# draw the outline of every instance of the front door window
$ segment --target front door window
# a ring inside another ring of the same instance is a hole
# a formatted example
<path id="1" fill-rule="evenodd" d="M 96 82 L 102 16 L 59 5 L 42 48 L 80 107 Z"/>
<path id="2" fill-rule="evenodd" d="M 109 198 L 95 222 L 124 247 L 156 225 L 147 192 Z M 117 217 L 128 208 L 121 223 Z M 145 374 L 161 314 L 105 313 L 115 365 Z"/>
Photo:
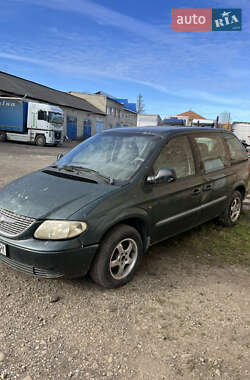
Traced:
<path id="1" fill-rule="evenodd" d="M 171 139 L 167 145 L 163 149 L 154 164 L 153 169 L 155 174 L 162 168 L 166 168 L 174 170 L 177 178 L 178 179 L 184 178 L 195 174 L 195 167 L 194 160 L 188 138 L 186 136 L 182 136 Z"/>

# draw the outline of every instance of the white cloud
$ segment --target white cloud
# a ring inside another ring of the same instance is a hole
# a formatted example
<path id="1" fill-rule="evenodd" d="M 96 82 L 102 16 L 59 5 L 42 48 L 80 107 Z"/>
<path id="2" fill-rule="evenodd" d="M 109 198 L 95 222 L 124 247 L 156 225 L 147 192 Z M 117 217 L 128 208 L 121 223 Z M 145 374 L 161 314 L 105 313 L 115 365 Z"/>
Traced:
<path id="1" fill-rule="evenodd" d="M 233 107 L 238 106 L 237 110 L 243 112 L 249 109 L 250 103 L 243 98 L 228 96 L 221 96 L 217 94 L 203 90 L 178 88 L 179 83 L 175 88 L 166 86 L 166 85 L 151 81 L 137 79 L 136 77 L 122 74 L 121 68 L 116 69 L 112 65 L 102 70 L 91 66 L 75 61 L 73 73 L 72 72 L 72 62 L 66 60 L 59 65 L 54 57 L 54 60 L 48 59 L 43 59 L 42 61 L 34 57 L 23 56 L 19 54 L 0 53 L 0 58 L 6 58 L 12 60 L 26 62 L 46 67 L 54 70 L 61 71 L 80 78 L 86 78 L 90 76 L 95 77 L 99 77 L 117 80 L 121 80 L 145 86 L 165 94 L 171 98 L 187 99 L 190 104 L 197 102 L 207 102 L 211 105 L 217 105 L 227 107 Z"/>
<path id="2" fill-rule="evenodd" d="M 108 8 L 89 0 L 51 0 L 47 1 L 41 0 L 16 0 L 14 1 L 30 3 L 33 5 L 65 11 L 75 12 L 76 13 L 85 15 L 101 25 L 112 26 L 127 31 L 144 38 L 156 42 L 162 42 L 167 41 L 167 37 L 165 33 L 163 33 L 152 25 L 139 20 Z"/>

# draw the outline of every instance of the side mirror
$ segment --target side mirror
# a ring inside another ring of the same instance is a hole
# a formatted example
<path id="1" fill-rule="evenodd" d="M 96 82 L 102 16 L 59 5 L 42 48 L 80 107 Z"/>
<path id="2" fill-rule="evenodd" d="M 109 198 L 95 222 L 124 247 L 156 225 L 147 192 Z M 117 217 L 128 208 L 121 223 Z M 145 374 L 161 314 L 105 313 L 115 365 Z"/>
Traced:
<path id="1" fill-rule="evenodd" d="M 61 153 L 58 153 L 57 157 L 57 161 L 58 161 L 63 157 L 63 153 L 59 152 Z"/>
<path id="2" fill-rule="evenodd" d="M 160 168 L 156 176 L 149 176 L 146 178 L 146 182 L 151 184 L 155 184 L 168 183 L 175 181 L 177 177 L 175 171 L 172 169 L 164 168 Z"/>

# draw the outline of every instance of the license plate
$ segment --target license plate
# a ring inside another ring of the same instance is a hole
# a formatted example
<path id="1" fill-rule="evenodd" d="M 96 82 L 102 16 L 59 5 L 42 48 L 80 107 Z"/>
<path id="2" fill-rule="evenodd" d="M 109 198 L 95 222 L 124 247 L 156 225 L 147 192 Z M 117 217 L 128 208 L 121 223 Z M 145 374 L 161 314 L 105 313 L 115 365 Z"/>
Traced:
<path id="1" fill-rule="evenodd" d="M 0 243 L 0 254 L 4 255 L 5 257 L 6 255 L 6 245 L 2 243 Z"/>

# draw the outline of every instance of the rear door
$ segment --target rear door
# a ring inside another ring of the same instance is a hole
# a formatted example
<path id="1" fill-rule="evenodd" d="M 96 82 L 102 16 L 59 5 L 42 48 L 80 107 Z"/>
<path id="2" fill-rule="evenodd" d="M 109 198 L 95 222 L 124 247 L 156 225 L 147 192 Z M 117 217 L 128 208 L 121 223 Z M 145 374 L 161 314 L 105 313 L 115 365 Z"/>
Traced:
<path id="1" fill-rule="evenodd" d="M 191 228 L 199 223 L 199 216 L 201 200 L 201 191 L 203 183 L 203 179 L 201 175 L 197 173 L 197 169 L 189 140 L 187 136 L 179 136 L 171 139 L 163 148 L 153 166 L 153 172 L 155 176 L 160 168 L 167 168 L 172 169 L 176 172 L 177 179 L 170 183 L 165 183 L 152 185 L 151 202 L 153 215 L 153 234 L 152 239 L 154 242 L 159 241 Z"/>
<path id="2" fill-rule="evenodd" d="M 225 208 L 227 203 L 227 199 L 230 192 L 230 188 L 231 186 L 233 173 L 230 162 L 229 153 L 221 134 L 219 133 L 206 133 L 203 132 L 194 134 L 192 138 L 196 146 L 202 172 L 204 179 L 204 184 L 202 187 L 202 204 L 200 218 L 201 222 L 207 221 L 221 215 Z"/>

